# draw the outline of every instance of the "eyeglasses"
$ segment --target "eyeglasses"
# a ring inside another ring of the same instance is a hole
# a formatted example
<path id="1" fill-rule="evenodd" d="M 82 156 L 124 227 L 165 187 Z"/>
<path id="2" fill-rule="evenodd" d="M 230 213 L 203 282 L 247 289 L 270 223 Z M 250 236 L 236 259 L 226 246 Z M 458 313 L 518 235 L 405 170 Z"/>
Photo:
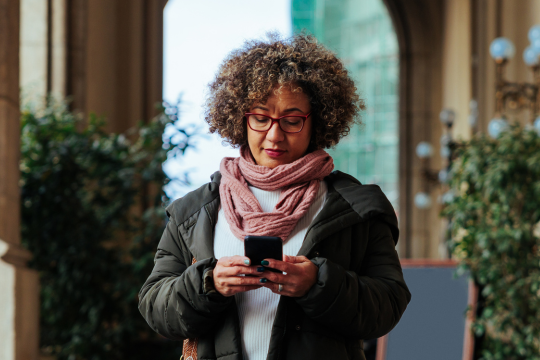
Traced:
<path id="1" fill-rule="evenodd" d="M 277 118 L 273 118 L 269 116 L 255 113 L 245 113 L 249 127 L 253 130 L 259 132 L 266 132 L 273 126 L 274 122 L 278 123 L 280 128 L 283 132 L 290 133 L 297 133 L 302 131 L 305 122 L 311 113 L 309 113 L 306 115 L 287 115 Z"/>

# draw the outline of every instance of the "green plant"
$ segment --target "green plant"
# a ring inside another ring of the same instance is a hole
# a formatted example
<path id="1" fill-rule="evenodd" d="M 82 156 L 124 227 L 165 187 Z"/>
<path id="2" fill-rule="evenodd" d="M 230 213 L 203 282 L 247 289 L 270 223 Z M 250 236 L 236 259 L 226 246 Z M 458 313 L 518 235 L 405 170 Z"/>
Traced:
<path id="1" fill-rule="evenodd" d="M 147 124 L 142 124 L 125 134 L 111 134 L 104 131 L 105 120 L 91 115 L 85 128 L 80 118 L 69 112 L 63 103 L 55 103 L 39 111 L 28 108 L 22 110 L 21 162 L 22 237 L 24 245 L 35 255 L 30 265 L 39 271 L 41 290 L 41 346 L 43 351 L 60 359 L 78 360 L 143 359 L 176 358 L 183 344 L 164 340 L 153 333 L 139 313 L 137 307 L 137 293 L 151 271 L 155 251 L 166 221 L 164 206 L 169 200 L 162 187 L 172 180 L 162 171 L 162 164 L 169 156 L 180 156 L 190 144 L 191 132 L 176 125 L 178 110 L 176 106 L 167 105 L 161 114 Z M 176 180 L 185 182 L 186 178 Z"/>
<path id="2" fill-rule="evenodd" d="M 472 276 L 482 289 L 483 302 L 480 314 L 472 326 L 476 334 L 485 336 L 480 351 L 483 360 L 540 359 L 540 180 L 540 136 L 533 130 L 513 124 L 508 131 L 502 133 L 497 140 L 482 134 L 457 147 L 457 155 L 450 173 L 450 184 L 455 198 L 443 209 L 443 214 L 451 217 L 451 238 L 450 245 L 454 255 L 461 263 L 460 268 L 469 270 Z"/>

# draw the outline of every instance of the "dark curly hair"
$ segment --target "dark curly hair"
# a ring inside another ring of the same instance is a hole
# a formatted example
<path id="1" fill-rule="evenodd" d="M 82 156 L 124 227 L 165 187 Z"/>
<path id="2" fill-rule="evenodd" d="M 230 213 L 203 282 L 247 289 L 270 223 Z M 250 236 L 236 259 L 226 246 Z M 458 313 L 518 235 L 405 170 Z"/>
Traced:
<path id="1" fill-rule="evenodd" d="M 221 65 L 214 81 L 209 84 L 209 93 L 206 103 L 205 120 L 210 126 L 210 133 L 217 132 L 226 142 L 235 147 L 247 145 L 247 133 L 244 115 L 255 102 L 265 103 L 274 88 L 290 84 L 292 91 L 303 91 L 308 97 L 311 105 L 313 129 L 309 151 L 333 147 L 340 139 L 348 134 L 352 125 L 356 122 L 360 123 L 359 112 L 365 108 L 364 101 L 359 98 L 354 84 L 343 64 L 336 55 L 321 44 L 311 35 L 300 34 L 287 39 L 280 39 L 278 35 L 270 34 L 268 41 L 252 40 L 245 42 L 243 47 L 230 53 Z"/>

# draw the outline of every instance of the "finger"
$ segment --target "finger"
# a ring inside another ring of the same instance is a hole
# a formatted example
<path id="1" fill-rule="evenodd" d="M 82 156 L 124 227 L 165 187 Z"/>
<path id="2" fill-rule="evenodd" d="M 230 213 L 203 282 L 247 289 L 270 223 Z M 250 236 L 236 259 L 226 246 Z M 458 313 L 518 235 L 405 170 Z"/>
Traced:
<path id="1" fill-rule="evenodd" d="M 242 286 L 232 286 L 221 289 L 220 293 L 225 296 L 228 297 L 232 296 L 238 293 L 254 290 L 258 289 L 262 287 L 261 285 L 256 286 L 250 285 L 246 285 Z"/>
<path id="2" fill-rule="evenodd" d="M 219 273 L 218 276 L 222 277 L 226 277 L 242 275 L 248 275 L 261 276 L 267 272 L 263 266 L 235 266 L 233 267 L 223 267 Z"/>
<path id="3" fill-rule="evenodd" d="M 269 281 L 275 283 L 281 283 L 283 284 L 288 283 L 292 280 L 290 276 L 279 273 L 271 272 L 272 271 L 268 271 L 261 275 L 261 276 L 265 278 Z"/>
<path id="4" fill-rule="evenodd" d="M 229 277 L 222 279 L 220 284 L 223 286 L 260 286 L 262 285 L 261 280 L 264 278 L 254 277 L 239 276 L 235 277 Z"/>
<path id="5" fill-rule="evenodd" d="M 284 262 L 296 264 L 305 262 L 310 261 L 307 257 L 303 256 L 294 256 L 284 255 Z"/>
<path id="6" fill-rule="evenodd" d="M 282 287 L 280 292 L 279 290 L 279 286 L 280 284 L 274 283 L 265 283 L 263 286 L 271 290 L 273 293 L 284 296 L 289 296 L 291 295 L 286 286 L 282 284 L 281 283 Z"/>
<path id="7" fill-rule="evenodd" d="M 251 263 L 249 258 L 245 256 L 236 255 L 236 256 L 227 257 L 223 257 L 218 260 L 218 264 L 219 264 L 225 267 L 242 266 L 250 266 L 250 262 Z M 256 265 L 258 264 L 253 264 Z"/>
<path id="8" fill-rule="evenodd" d="M 227 277 L 225 278 L 214 278 L 214 284 L 215 288 L 221 293 L 225 295 L 229 296 L 235 293 L 241 292 L 244 287 L 260 287 L 264 284 L 260 282 L 260 278 L 250 277 Z"/>
<path id="9" fill-rule="evenodd" d="M 291 264 L 286 262 L 273 259 L 266 259 L 261 262 L 263 266 L 272 268 L 285 272 L 289 273 L 292 269 L 294 272 L 294 265 Z"/>
<path id="10" fill-rule="evenodd" d="M 264 286 L 260 285 L 255 286 L 253 285 L 246 285 L 242 286 L 231 286 L 229 289 L 230 293 L 235 294 L 259 289 Z"/>

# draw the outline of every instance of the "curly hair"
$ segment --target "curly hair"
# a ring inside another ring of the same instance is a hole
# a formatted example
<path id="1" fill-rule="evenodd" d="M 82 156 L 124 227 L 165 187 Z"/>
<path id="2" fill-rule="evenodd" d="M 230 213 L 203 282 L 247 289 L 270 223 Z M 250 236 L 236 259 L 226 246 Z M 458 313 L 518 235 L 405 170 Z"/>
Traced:
<path id="1" fill-rule="evenodd" d="M 255 102 L 265 103 L 273 90 L 280 89 L 284 86 L 290 86 L 293 91 L 303 91 L 310 101 L 312 116 L 312 133 L 309 151 L 334 147 L 342 137 L 346 136 L 355 122 L 360 123 L 359 112 L 365 108 L 364 101 L 357 95 L 355 86 L 343 64 L 336 55 L 321 44 L 311 35 L 300 34 L 284 40 L 271 33 L 268 41 L 256 40 L 246 41 L 241 48 L 230 53 L 221 65 L 216 77 L 209 85 L 209 92 L 205 107 L 205 120 L 210 126 L 210 133 L 217 132 L 225 142 L 235 147 L 247 145 L 247 131 L 244 115 Z"/>

